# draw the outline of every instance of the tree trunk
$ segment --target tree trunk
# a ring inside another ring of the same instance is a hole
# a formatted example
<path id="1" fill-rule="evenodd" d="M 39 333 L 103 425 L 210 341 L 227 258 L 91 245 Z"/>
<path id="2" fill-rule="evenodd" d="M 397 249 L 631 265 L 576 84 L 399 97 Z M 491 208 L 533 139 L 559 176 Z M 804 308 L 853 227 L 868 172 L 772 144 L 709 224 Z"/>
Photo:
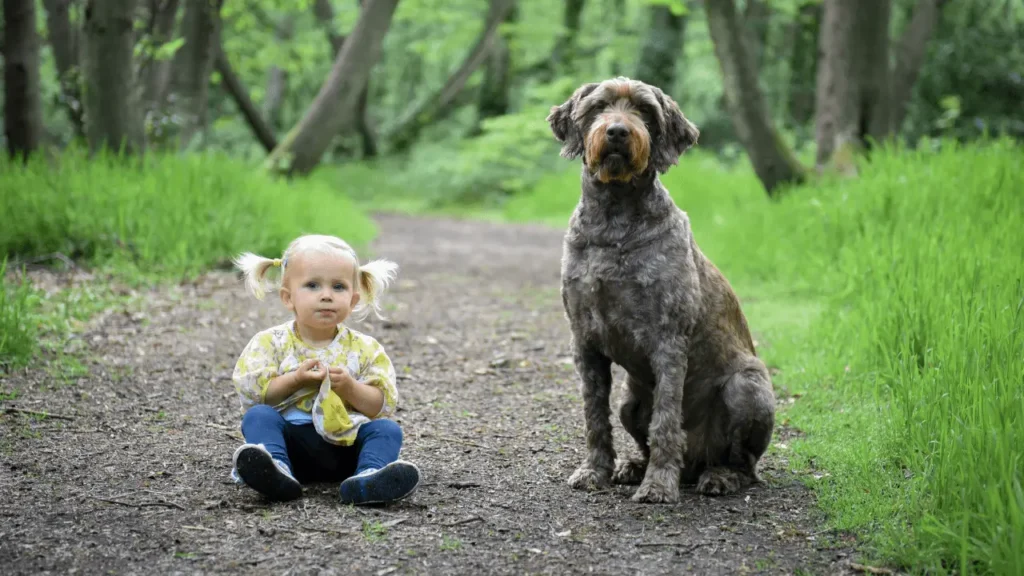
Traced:
<path id="1" fill-rule="evenodd" d="M 582 12 L 585 4 L 584 0 L 565 0 L 563 12 L 563 30 L 556 41 L 552 54 L 551 62 L 555 65 L 560 73 L 568 75 L 572 73 L 576 58 L 576 48 Z M 554 72 L 554 68 L 549 71 Z"/>
<path id="2" fill-rule="evenodd" d="M 457 70 L 448 79 L 442 88 L 406 111 L 390 132 L 389 138 L 395 150 L 399 152 L 406 150 L 415 142 L 423 128 L 449 114 L 456 106 L 458 97 L 472 74 L 483 63 L 494 43 L 499 27 L 515 4 L 516 0 L 491 0 L 487 18 L 485 25 L 474 46 Z"/>
<path id="3" fill-rule="evenodd" d="M 837 154 L 846 161 L 855 150 L 865 147 L 867 137 L 884 138 L 889 132 L 888 96 L 889 92 L 888 27 L 890 12 L 889 0 L 825 0 L 821 32 L 819 36 L 820 59 L 817 73 L 816 124 L 817 163 L 820 168 L 829 163 Z"/>
<path id="4" fill-rule="evenodd" d="M 768 4 L 767 0 L 747 0 L 743 16 L 743 23 L 748 35 L 747 41 L 750 55 L 756 71 L 760 71 L 763 67 L 770 21 L 771 9 Z"/>
<path id="5" fill-rule="evenodd" d="M 383 41 L 391 22 L 398 0 L 366 0 L 366 6 L 361 12 L 355 27 L 338 56 L 326 81 L 303 118 L 267 159 L 272 168 L 290 174 L 305 174 L 312 170 L 319 162 L 334 136 L 355 121 L 359 98 L 368 81 L 371 70 L 380 57 Z"/>
<path id="6" fill-rule="evenodd" d="M 207 107 L 208 87 L 215 54 L 215 44 L 219 36 L 221 0 L 185 0 L 185 10 L 182 22 L 182 35 L 184 43 L 176 54 L 174 61 L 174 75 L 172 91 L 173 107 L 179 119 L 179 147 L 183 149 L 189 146 L 197 135 L 205 134 L 207 126 Z"/>
<path id="7" fill-rule="evenodd" d="M 73 0 L 42 0 L 46 13 L 47 30 L 57 72 L 60 89 L 58 98 L 61 105 L 66 109 L 77 138 L 84 138 L 84 129 L 83 108 L 79 83 L 81 77 L 79 62 L 79 30 L 72 27 L 70 21 L 70 10 Z"/>
<path id="8" fill-rule="evenodd" d="M 40 83 L 40 41 L 36 29 L 36 0 L 3 0 L 4 29 L 2 35 L 4 72 L 4 122 L 8 151 L 11 158 L 22 157 L 25 161 L 41 145 L 43 129 Z"/>
<path id="9" fill-rule="evenodd" d="M 86 82 L 84 104 L 86 137 L 92 150 L 97 151 L 104 148 L 128 154 L 144 152 L 143 132 L 136 91 L 133 63 L 133 22 L 134 0 L 111 2 L 107 0 L 87 0 L 84 19 L 85 42 L 84 73 Z"/>
<path id="10" fill-rule="evenodd" d="M 510 102 L 511 73 L 511 54 L 508 39 L 499 33 L 488 57 L 485 73 L 479 96 L 477 125 L 473 132 L 479 133 L 479 122 L 487 118 L 494 117 L 506 114 L 509 110 Z M 506 15 L 505 24 L 513 24 L 518 18 L 518 8 L 514 6 Z"/>
<path id="11" fill-rule="evenodd" d="M 918 0 L 910 21 L 902 36 L 897 50 L 895 70 L 892 78 L 890 120 L 893 131 L 899 131 L 905 118 L 908 104 L 927 52 L 928 43 L 938 24 L 942 8 L 946 0 Z"/>
<path id="12" fill-rule="evenodd" d="M 281 126 L 281 111 L 288 88 L 288 71 L 274 65 L 269 68 L 263 108 L 263 116 L 271 126 L 278 130 Z M 281 44 L 285 44 L 291 41 L 294 25 L 293 19 L 289 16 L 275 28 L 275 41 Z"/>
<path id="13" fill-rule="evenodd" d="M 814 117 L 815 99 L 815 81 L 818 63 L 817 52 L 817 42 L 820 26 L 822 11 L 821 4 L 814 2 L 807 2 L 800 7 L 793 30 L 793 43 L 791 52 L 788 103 L 788 109 L 791 122 L 797 126 L 802 126 L 810 122 Z"/>
<path id="14" fill-rule="evenodd" d="M 361 139 L 364 158 L 376 157 L 378 153 L 377 139 L 369 118 L 368 107 L 370 84 L 368 79 L 366 84 L 359 96 L 356 114 L 356 129 Z M 313 7 L 315 15 L 321 23 L 332 49 L 332 54 L 336 58 L 341 51 L 347 38 L 336 33 L 333 22 L 334 18 L 334 12 L 329 0 L 316 0 Z M 363 0 L 357 0 L 358 5 L 362 10 Z"/>
<path id="15" fill-rule="evenodd" d="M 745 35 L 733 0 L 710 0 L 704 4 L 716 56 L 722 71 L 724 90 L 734 127 L 750 158 L 755 172 L 771 197 L 782 184 L 801 182 L 805 176 L 803 169 L 779 136 L 768 114 L 750 55 L 747 51 Z"/>
<path id="16" fill-rule="evenodd" d="M 146 114 L 161 109 L 164 105 L 170 83 L 173 58 L 154 59 L 146 64 L 143 76 L 143 106 Z M 179 4 L 179 0 L 150 0 L 151 8 L 151 29 L 150 36 L 153 49 L 156 50 L 173 39 Z"/>
<path id="17" fill-rule="evenodd" d="M 674 94 L 675 76 L 678 60 L 682 57 L 686 22 L 686 15 L 674 15 L 668 5 L 651 5 L 647 10 L 649 17 L 649 26 L 642 45 L 636 71 L 636 78 L 641 81 L 659 87 L 666 93 Z"/>
<path id="18" fill-rule="evenodd" d="M 234 100 L 256 136 L 268 153 L 272 152 L 277 145 L 277 141 L 273 130 L 266 122 L 250 99 L 248 91 L 238 78 L 218 42 L 215 55 L 215 67 L 221 77 L 222 83 L 225 89 Z"/>

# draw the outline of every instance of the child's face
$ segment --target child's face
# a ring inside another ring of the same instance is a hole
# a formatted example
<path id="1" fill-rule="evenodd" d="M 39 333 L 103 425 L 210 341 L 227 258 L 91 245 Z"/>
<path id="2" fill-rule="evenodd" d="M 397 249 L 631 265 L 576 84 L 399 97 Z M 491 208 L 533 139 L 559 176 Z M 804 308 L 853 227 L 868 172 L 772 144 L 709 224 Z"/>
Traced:
<path id="1" fill-rule="evenodd" d="M 354 285 L 355 275 L 353 262 L 346 257 L 334 254 L 313 251 L 296 255 L 289 263 L 286 282 L 281 290 L 281 298 L 286 307 L 295 314 L 297 323 L 312 335 L 322 338 L 333 337 L 335 326 L 346 319 L 359 301 L 359 293 Z"/>

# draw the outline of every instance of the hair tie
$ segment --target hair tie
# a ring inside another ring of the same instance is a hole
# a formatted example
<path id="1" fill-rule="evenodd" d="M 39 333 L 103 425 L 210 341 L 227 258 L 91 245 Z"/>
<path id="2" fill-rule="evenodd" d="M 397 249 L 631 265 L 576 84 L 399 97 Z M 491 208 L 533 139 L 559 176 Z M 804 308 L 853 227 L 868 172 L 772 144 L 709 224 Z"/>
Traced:
<path id="1" fill-rule="evenodd" d="M 280 267 L 282 264 L 282 260 L 278 258 L 275 258 L 272 263 L 273 263 L 273 266 Z"/>

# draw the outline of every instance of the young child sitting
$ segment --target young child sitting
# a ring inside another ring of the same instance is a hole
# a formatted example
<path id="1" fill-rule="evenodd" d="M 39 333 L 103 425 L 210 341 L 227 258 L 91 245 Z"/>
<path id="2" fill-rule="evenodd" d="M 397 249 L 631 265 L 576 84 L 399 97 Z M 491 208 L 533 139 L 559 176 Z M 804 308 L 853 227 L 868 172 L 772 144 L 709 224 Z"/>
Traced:
<path id="1" fill-rule="evenodd" d="M 342 503 L 363 504 L 392 502 L 412 494 L 420 480 L 417 466 L 398 459 L 403 436 L 400 426 L 388 418 L 396 411 L 397 395 L 395 370 L 383 347 L 373 338 L 345 326 L 344 322 L 351 314 L 360 317 L 372 310 L 379 315 L 379 298 L 394 275 L 397 265 L 381 259 L 360 265 L 353 248 L 337 237 L 307 234 L 292 241 L 280 259 L 269 259 L 246 252 L 234 261 L 244 275 L 247 289 L 259 300 L 270 290 L 264 279 L 270 267 L 281 267 L 280 299 L 295 319 L 257 333 L 241 353 L 232 376 L 243 413 L 241 428 L 246 443 L 234 451 L 232 477 L 275 501 L 291 500 L 302 496 L 302 483 L 341 481 L 340 494 Z"/>

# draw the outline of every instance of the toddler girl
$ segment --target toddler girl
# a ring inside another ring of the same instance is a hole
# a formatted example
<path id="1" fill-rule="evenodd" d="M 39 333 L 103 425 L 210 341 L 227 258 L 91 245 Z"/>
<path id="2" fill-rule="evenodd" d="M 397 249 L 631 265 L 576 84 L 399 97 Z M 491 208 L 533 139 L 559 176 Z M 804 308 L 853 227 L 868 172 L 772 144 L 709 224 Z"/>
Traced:
<path id="1" fill-rule="evenodd" d="M 394 275 L 397 265 L 383 259 L 360 265 L 353 248 L 337 237 L 309 234 L 293 240 L 280 259 L 269 259 L 246 252 L 234 261 L 244 275 L 247 289 L 259 300 L 269 289 L 264 280 L 269 267 L 281 267 L 280 299 L 295 318 L 255 334 L 242 352 L 232 375 L 243 413 L 241 428 L 246 443 L 234 451 L 232 477 L 273 500 L 292 500 L 302 495 L 301 483 L 341 480 L 340 493 L 343 503 L 362 504 L 393 502 L 412 493 L 420 481 L 417 466 L 398 459 L 402 441 L 402 429 L 388 417 L 395 413 L 397 398 L 395 369 L 381 345 L 373 338 L 345 326 L 344 322 L 351 314 L 360 317 L 372 310 L 379 315 L 378 299 Z"/>

